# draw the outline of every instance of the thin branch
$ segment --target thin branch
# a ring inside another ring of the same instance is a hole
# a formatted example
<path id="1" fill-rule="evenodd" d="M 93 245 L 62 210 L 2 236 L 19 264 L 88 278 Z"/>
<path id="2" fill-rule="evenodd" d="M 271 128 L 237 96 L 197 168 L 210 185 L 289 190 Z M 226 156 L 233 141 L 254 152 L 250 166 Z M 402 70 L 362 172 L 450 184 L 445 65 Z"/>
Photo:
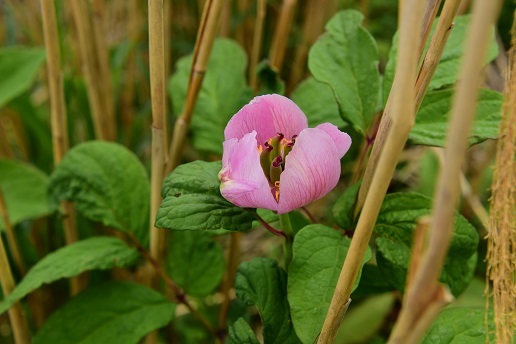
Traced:
<path id="1" fill-rule="evenodd" d="M 243 208 L 247 211 L 253 215 L 260 223 L 265 228 L 274 235 L 286 238 L 286 234 L 281 230 L 276 229 L 273 227 L 268 223 L 259 215 L 258 216 L 257 212 L 254 212 L 246 208 Z"/>
<path id="2" fill-rule="evenodd" d="M 0 187 L 0 211 L 2 212 L 5 229 L 8 245 L 12 255 L 14 261 L 19 271 L 24 276 L 27 270 L 27 269 L 20 250 L 13 227 L 9 217 L 7 205 L 4 196 L 2 189 Z"/>
<path id="3" fill-rule="evenodd" d="M 256 71 L 260 56 L 262 44 L 264 23 L 266 14 L 266 0 L 257 0 L 257 13 L 255 23 L 253 40 L 249 68 L 249 83 L 255 94 L 257 94 L 258 90 L 258 86 Z"/>

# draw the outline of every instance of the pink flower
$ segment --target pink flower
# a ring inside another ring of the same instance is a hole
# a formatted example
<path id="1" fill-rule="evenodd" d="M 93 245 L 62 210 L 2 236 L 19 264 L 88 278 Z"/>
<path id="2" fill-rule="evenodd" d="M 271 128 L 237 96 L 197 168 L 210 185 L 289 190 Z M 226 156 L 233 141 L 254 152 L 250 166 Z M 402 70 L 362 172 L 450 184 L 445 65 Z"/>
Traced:
<path id="1" fill-rule="evenodd" d="M 223 147 L 222 170 L 218 173 L 221 182 L 220 190 L 223 197 L 239 207 L 263 208 L 272 210 L 282 214 L 306 205 L 324 196 L 336 186 L 341 172 L 340 160 L 350 147 L 351 139 L 348 134 L 342 132 L 335 126 L 327 122 L 314 128 L 308 128 L 306 117 L 299 107 L 288 98 L 275 94 L 255 98 L 231 118 L 224 131 L 225 139 Z"/>

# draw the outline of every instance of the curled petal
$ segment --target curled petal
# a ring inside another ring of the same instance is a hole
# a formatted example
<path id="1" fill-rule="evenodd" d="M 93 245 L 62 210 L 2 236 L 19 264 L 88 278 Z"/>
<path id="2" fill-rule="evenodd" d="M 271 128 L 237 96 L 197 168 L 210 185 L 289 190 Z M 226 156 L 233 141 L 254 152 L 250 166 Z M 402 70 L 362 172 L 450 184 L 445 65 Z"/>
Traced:
<path id="1" fill-rule="evenodd" d="M 334 188 L 339 180 L 341 168 L 340 163 L 340 156 L 336 145 L 333 140 L 324 130 L 316 128 L 310 128 L 302 131 L 298 137 L 292 150 L 286 158 L 286 162 L 285 169 L 281 175 L 280 184 L 280 193 L 278 210 L 278 214 L 286 213 L 295 209 L 306 205 L 322 197 Z"/>
<path id="2" fill-rule="evenodd" d="M 324 123 L 315 127 L 326 132 L 333 140 L 336 146 L 338 154 L 341 159 L 349 149 L 352 142 L 351 138 L 348 134 L 341 131 L 334 125 L 330 123 Z"/>
<path id="3" fill-rule="evenodd" d="M 236 138 L 225 141 L 223 144 L 224 151 L 222 161 L 222 169 L 219 173 L 219 177 L 222 182 L 220 188 L 221 193 L 223 197 L 232 203 L 240 207 L 261 208 L 276 210 L 278 205 L 274 198 L 267 180 L 260 165 L 260 155 L 257 147 L 256 132 L 252 131 L 244 136 L 239 141 Z"/>
<path id="4" fill-rule="evenodd" d="M 256 97 L 248 104 L 243 107 L 238 113 L 234 115 L 228 123 L 224 132 L 226 141 L 233 138 L 240 139 L 246 134 L 255 130 L 257 133 L 257 142 L 262 145 L 265 141 L 279 133 L 284 134 L 287 139 L 291 139 L 292 135 L 297 135 L 308 126 L 307 119 L 301 109 L 293 102 L 289 99 L 283 96 L 275 94 L 270 94 Z"/>

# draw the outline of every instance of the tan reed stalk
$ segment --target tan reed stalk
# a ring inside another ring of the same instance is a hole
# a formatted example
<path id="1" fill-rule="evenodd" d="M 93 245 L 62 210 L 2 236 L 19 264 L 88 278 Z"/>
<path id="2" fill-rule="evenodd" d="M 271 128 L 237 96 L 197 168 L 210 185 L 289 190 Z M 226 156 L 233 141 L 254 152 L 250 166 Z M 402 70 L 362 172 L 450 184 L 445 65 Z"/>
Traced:
<path id="1" fill-rule="evenodd" d="M 30 342 L 29 331 L 26 319 L 19 303 L 16 303 L 10 308 L 8 312 L 15 341 L 16 344 L 29 344 Z M 0 234 L 0 282 L 4 296 L 4 297 L 10 294 L 14 288 L 15 284 L 11 269 L 8 260 L 2 237 Z M 2 192 L 0 189 L 1 210 L 7 227 L 9 224 L 9 220 Z"/>
<path id="2" fill-rule="evenodd" d="M 95 56 L 99 79 L 98 83 L 99 85 L 99 95 L 102 101 L 103 111 L 103 115 L 107 118 L 106 123 L 107 126 L 105 130 L 108 136 L 109 140 L 116 140 L 116 122 L 114 110 L 114 100 L 110 69 L 109 50 L 106 40 L 107 30 L 106 31 L 105 5 L 104 0 L 93 0 L 92 31 L 93 35 L 91 36 L 95 49 Z"/>
<path id="3" fill-rule="evenodd" d="M 287 94 L 289 94 L 304 77 L 306 73 L 306 63 L 309 49 L 324 30 L 324 25 L 328 17 L 328 0 L 309 0 L 305 6 L 302 36 L 302 42 L 297 47 L 294 56 L 289 77 Z"/>
<path id="4" fill-rule="evenodd" d="M 235 29 L 235 39 L 246 51 L 250 55 L 252 47 L 249 43 L 250 43 L 249 37 L 251 33 L 253 26 L 252 19 L 247 14 L 251 8 L 252 4 L 252 0 L 236 0 L 236 9 L 238 12 L 238 16 L 243 19 L 239 21 L 239 25 Z"/>
<path id="5" fill-rule="evenodd" d="M 43 30 L 47 59 L 47 75 L 50 94 L 51 120 L 51 127 L 53 143 L 54 161 L 55 166 L 59 164 L 68 149 L 69 145 L 67 133 L 67 121 L 62 74 L 61 69 L 59 42 L 55 12 L 55 5 L 54 1 L 48 0 L 41 0 L 41 9 Z M 73 206 L 70 202 L 62 202 L 63 218 L 63 225 L 66 243 L 70 244 L 78 240 L 75 216 L 75 212 Z M 84 279 L 79 277 L 75 277 L 71 279 L 71 294 L 75 295 L 84 288 Z"/>
<path id="6" fill-rule="evenodd" d="M 102 140 L 109 140 L 109 119 L 103 112 L 104 108 L 101 93 L 101 87 L 97 87 L 97 81 L 102 80 L 98 73 L 96 62 L 95 47 L 91 39 L 93 36 L 93 30 L 91 27 L 88 4 L 85 0 L 75 0 L 70 2 L 76 27 L 79 44 L 79 49 L 83 72 L 85 77 L 89 103 L 92 114 L 93 122 L 95 130 L 96 138 Z"/>
<path id="7" fill-rule="evenodd" d="M 128 34 L 128 39 L 132 48 L 127 59 L 127 63 L 124 75 L 124 85 L 121 96 L 121 109 L 120 113 L 126 146 L 129 146 L 131 141 L 132 129 L 134 118 L 135 109 L 133 104 L 134 100 L 136 76 L 136 61 L 137 43 L 140 37 L 141 19 L 141 11 L 139 7 L 140 1 L 138 0 L 131 0 L 126 3 L 127 8 Z"/>
<path id="8" fill-rule="evenodd" d="M 4 225 L 5 223 L 5 229 L 8 246 L 12 255 L 12 257 L 17 267 L 19 272 L 24 276 L 27 270 L 20 250 L 13 227 L 9 217 L 7 205 L 1 189 L 0 187 L 0 209 L 3 215 Z"/>
<path id="9" fill-rule="evenodd" d="M 450 125 L 447 136 L 445 159 L 438 181 L 433 207 L 428 246 L 414 279 L 407 290 L 401 312 L 388 343 L 417 343 L 424 332 L 438 314 L 439 310 L 448 299 L 442 292 L 446 289 L 437 282 L 444 263 L 453 231 L 453 217 L 457 203 L 459 193 L 460 171 L 465 158 L 470 128 L 474 118 L 477 97 L 483 80 L 481 71 L 484 61 L 489 39 L 489 27 L 495 23 L 501 1 L 475 1 L 472 19 L 470 26 L 458 84 L 455 93 L 451 115 Z"/>
<path id="10" fill-rule="evenodd" d="M 148 5 L 149 27 L 149 57 L 151 90 L 152 112 L 153 119 L 152 128 L 152 154 L 151 187 L 150 238 L 150 252 L 152 257 L 160 264 L 162 265 L 164 249 L 164 229 L 159 229 L 154 227 L 155 217 L 161 202 L 161 188 L 166 165 L 167 151 L 167 142 L 165 104 L 166 100 L 164 36 L 163 0 L 149 0 Z"/>
<path id="11" fill-rule="evenodd" d="M 221 20 L 219 30 L 219 35 L 222 37 L 230 37 L 231 31 L 231 25 L 232 7 L 232 3 L 231 1 L 227 1 L 223 9 L 221 16 Z"/>
<path id="12" fill-rule="evenodd" d="M 337 332 L 345 312 L 344 305 L 349 301 L 352 287 L 359 271 L 362 259 L 369 242 L 376 219 L 399 158 L 414 122 L 415 105 L 414 100 L 414 87 L 419 54 L 413 43 L 419 39 L 419 28 L 421 27 L 422 5 L 419 0 L 405 0 L 403 13 L 400 19 L 398 59 L 398 65 L 403 67 L 396 70 L 395 86 L 398 91 L 394 94 L 393 103 L 393 116 L 385 118 L 390 121 L 387 126 L 390 130 L 385 140 L 385 147 L 372 180 L 370 191 L 366 197 L 363 209 L 361 214 L 333 296 L 332 301 L 317 343 L 322 344 L 333 343 Z"/>
<path id="13" fill-rule="evenodd" d="M 257 12 L 255 22 L 254 34 L 253 38 L 252 49 L 250 60 L 249 71 L 249 83 L 255 94 L 257 94 L 259 85 L 257 79 L 257 73 L 256 69 L 259 62 L 262 45 L 264 24 L 265 19 L 266 15 L 266 0 L 257 0 Z"/>
<path id="14" fill-rule="evenodd" d="M 224 298 L 219 312 L 219 330 L 223 330 L 225 327 L 231 299 L 230 294 L 231 289 L 233 286 L 237 269 L 239 263 L 240 247 L 240 242 L 242 237 L 242 233 L 236 232 L 230 234 L 230 245 L 228 249 L 228 267 L 226 270 L 226 274 L 223 281 L 222 289 L 222 293 Z"/>
<path id="15" fill-rule="evenodd" d="M 269 56 L 269 62 L 272 69 L 281 72 L 281 68 L 283 64 L 288 39 L 294 17 L 295 10 L 297 5 L 297 0 L 283 0 L 282 6 L 271 45 Z"/>
<path id="16" fill-rule="evenodd" d="M 8 158 L 12 158 L 14 157 L 14 153 L 12 148 L 7 138 L 7 134 L 3 124 L 1 120 L 0 121 L 0 156 L 6 157 Z M 1 119 L 1 115 L 0 113 L 0 117 Z"/>
<path id="17" fill-rule="evenodd" d="M 166 174 L 170 173 L 176 167 L 180 164 L 183 149 L 198 94 L 200 90 L 217 30 L 217 26 L 224 6 L 225 0 L 207 0 L 203 11 L 201 23 L 198 31 L 188 86 L 186 98 L 182 113 L 177 119 L 175 125 L 169 153 L 169 158 L 167 162 Z"/>
<path id="18" fill-rule="evenodd" d="M 416 113 L 420 106 L 429 84 L 441 58 L 446 43 L 453 27 L 453 19 L 457 11 L 457 7 L 460 3 L 460 0 L 447 0 L 441 12 L 436 30 L 433 36 L 428 50 L 421 66 L 415 86 L 416 92 Z M 392 113 L 391 109 L 392 101 L 396 91 L 396 86 L 394 82 L 389 96 L 370 157 L 368 161 L 359 193 L 355 210 L 355 215 L 358 215 L 363 206 L 366 195 L 370 188 L 372 177 L 378 165 L 378 158 L 382 153 L 385 142 L 385 138 L 390 129 L 387 126 Z M 423 22 L 428 26 L 422 28 L 423 31 L 427 31 L 433 20 L 426 19 L 426 16 L 431 16 L 434 12 L 427 6 L 425 13 L 425 18 Z M 427 5 L 433 7 L 434 1 Z M 422 49 L 424 44 L 419 47 Z"/>
<path id="19" fill-rule="evenodd" d="M 496 343 L 505 344 L 513 343 L 516 326 L 516 282 L 515 278 L 516 264 L 516 220 L 514 215 L 516 211 L 516 162 L 514 158 L 516 154 L 516 22 L 513 23 L 511 49 L 509 54 L 510 65 L 507 77 L 506 96 L 500 130 L 494 175 L 492 185 L 491 207 L 487 257 L 488 263 L 486 278 L 486 308 L 489 308 L 491 295 L 493 298 L 494 318 Z M 493 285 L 490 293 L 490 281 Z"/>

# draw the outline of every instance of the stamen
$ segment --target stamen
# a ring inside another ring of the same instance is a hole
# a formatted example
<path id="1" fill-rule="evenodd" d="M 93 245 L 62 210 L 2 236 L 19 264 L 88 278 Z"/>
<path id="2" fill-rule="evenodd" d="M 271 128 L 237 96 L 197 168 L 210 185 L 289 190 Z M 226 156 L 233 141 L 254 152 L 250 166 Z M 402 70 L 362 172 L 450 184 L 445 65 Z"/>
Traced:
<path id="1" fill-rule="evenodd" d="M 281 166 L 283 161 L 282 157 L 279 155 L 273 159 L 270 169 L 270 173 L 269 174 L 271 183 L 274 184 L 280 180 L 280 176 L 282 171 L 282 166 Z"/>
<path id="2" fill-rule="evenodd" d="M 274 196 L 277 202 L 279 202 L 280 192 L 280 182 L 278 181 L 277 180 L 274 184 L 274 185 L 276 189 L 274 193 Z"/>

